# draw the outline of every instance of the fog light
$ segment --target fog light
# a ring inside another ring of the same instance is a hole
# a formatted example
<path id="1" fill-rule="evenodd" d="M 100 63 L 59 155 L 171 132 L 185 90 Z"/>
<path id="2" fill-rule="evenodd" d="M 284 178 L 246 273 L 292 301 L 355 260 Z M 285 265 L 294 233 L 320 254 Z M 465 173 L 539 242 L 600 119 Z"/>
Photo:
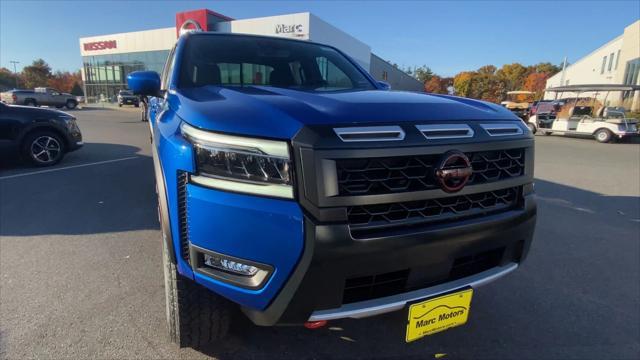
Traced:
<path id="1" fill-rule="evenodd" d="M 191 267 L 196 272 L 214 279 L 237 286 L 250 289 L 258 289 L 264 286 L 275 271 L 274 267 L 268 264 L 256 262 L 252 260 L 240 258 L 206 249 L 190 244 L 189 249 Z"/>
<path id="2" fill-rule="evenodd" d="M 238 262 L 219 256 L 204 254 L 204 264 L 211 267 L 231 272 L 237 274 L 247 276 L 252 276 L 256 274 L 260 270 L 256 267 Z"/>

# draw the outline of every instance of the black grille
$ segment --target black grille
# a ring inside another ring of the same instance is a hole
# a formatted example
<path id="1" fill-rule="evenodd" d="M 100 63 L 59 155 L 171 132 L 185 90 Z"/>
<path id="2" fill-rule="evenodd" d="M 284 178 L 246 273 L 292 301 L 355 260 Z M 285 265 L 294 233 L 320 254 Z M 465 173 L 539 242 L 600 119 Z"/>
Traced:
<path id="1" fill-rule="evenodd" d="M 352 231 L 360 229 L 367 229 L 386 228 L 398 226 L 419 225 L 436 221 L 438 222 L 455 220 L 508 210 L 514 207 L 518 202 L 520 191 L 519 187 L 510 188 L 487 192 L 465 195 L 454 196 L 443 198 L 384 204 L 347 207 L 348 221 Z"/>
<path id="2" fill-rule="evenodd" d="M 182 256 L 185 261 L 189 262 L 189 244 L 188 235 L 186 193 L 186 188 L 188 180 L 188 175 L 184 172 L 178 172 L 177 183 L 177 199 L 178 209 L 179 231 L 179 237 L 181 248 Z"/>
<path id="3" fill-rule="evenodd" d="M 339 189 L 339 195 L 344 196 L 383 194 L 429 190 L 437 188 L 437 183 L 433 175 L 435 167 L 441 156 L 440 154 L 428 155 L 373 158 L 353 159 L 340 159 L 336 160 Z M 524 175 L 524 148 L 516 149 L 466 153 L 471 162 L 473 169 L 473 174 L 469 180 L 468 184 L 476 184 L 492 182 Z"/>
<path id="4" fill-rule="evenodd" d="M 346 279 L 343 294 L 343 303 L 346 304 L 400 294 L 406 292 L 438 285 L 447 282 L 474 275 L 492 268 L 499 266 L 504 255 L 505 247 L 485 251 L 467 256 L 459 257 L 455 259 L 448 274 L 437 279 L 432 279 L 427 282 L 413 283 L 409 285 L 409 279 L 410 269 L 368 276 Z"/>
<path id="5" fill-rule="evenodd" d="M 405 270 L 382 274 L 346 279 L 343 295 L 343 304 L 351 303 L 371 299 L 394 295 L 404 292 L 410 270 L 406 269 Z"/>
<path id="6" fill-rule="evenodd" d="M 504 254 L 505 247 L 476 254 L 469 256 L 461 257 L 456 259 L 451 269 L 449 277 L 446 281 L 450 281 L 473 275 L 499 265 L 499 264 Z"/>

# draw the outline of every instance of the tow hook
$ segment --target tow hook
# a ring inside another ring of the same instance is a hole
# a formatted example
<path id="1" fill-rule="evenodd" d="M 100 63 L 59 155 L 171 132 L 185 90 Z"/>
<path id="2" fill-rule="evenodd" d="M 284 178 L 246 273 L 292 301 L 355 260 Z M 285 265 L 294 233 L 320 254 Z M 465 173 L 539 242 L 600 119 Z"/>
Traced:
<path id="1" fill-rule="evenodd" d="M 317 329 L 323 327 L 327 324 L 327 321 L 326 320 L 323 320 L 319 321 L 309 321 L 304 323 L 304 327 L 308 329 Z"/>

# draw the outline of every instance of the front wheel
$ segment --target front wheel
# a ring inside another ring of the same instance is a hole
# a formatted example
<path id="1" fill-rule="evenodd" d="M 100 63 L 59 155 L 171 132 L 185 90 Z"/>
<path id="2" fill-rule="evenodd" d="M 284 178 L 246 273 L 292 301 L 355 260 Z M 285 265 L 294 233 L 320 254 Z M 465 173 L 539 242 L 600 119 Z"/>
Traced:
<path id="1" fill-rule="evenodd" d="M 611 141 L 613 137 L 613 136 L 612 132 L 607 129 L 598 129 L 594 134 L 595 140 L 601 143 L 607 143 Z"/>
<path id="2" fill-rule="evenodd" d="M 64 143 L 61 137 L 56 133 L 49 131 L 37 131 L 26 136 L 22 145 L 22 154 L 24 158 L 30 161 L 33 165 L 41 167 L 54 165 L 62 160 L 64 153 Z"/>
<path id="3" fill-rule="evenodd" d="M 77 102 L 72 100 L 68 100 L 66 103 L 66 108 L 70 110 L 75 108 L 77 106 Z"/>
<path id="4" fill-rule="evenodd" d="M 191 347 L 195 349 L 201 348 L 217 340 L 221 340 L 227 335 L 232 311 L 232 306 L 227 300 L 203 287 L 189 279 L 185 278 L 178 274 L 176 265 L 170 259 L 166 243 L 163 238 L 162 252 L 164 273 L 167 325 L 170 339 L 180 347 Z"/>

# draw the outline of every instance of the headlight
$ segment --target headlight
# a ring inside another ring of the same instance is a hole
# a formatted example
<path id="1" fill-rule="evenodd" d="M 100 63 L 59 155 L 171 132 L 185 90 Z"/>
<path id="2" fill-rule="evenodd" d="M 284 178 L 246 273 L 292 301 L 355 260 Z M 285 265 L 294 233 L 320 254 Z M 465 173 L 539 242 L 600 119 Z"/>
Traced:
<path id="1" fill-rule="evenodd" d="M 67 129 L 72 131 L 77 130 L 79 129 L 76 122 L 76 118 L 74 116 L 64 113 L 60 115 L 58 115 L 58 119 L 62 120 L 67 128 Z"/>
<path id="2" fill-rule="evenodd" d="M 285 198 L 293 198 L 293 186 L 292 169 L 288 146 L 286 142 L 227 135 L 200 130 L 183 122 L 181 126 L 182 134 L 193 144 L 196 162 L 197 174 L 190 177 L 192 182 L 205 186 L 230 191 Z"/>

